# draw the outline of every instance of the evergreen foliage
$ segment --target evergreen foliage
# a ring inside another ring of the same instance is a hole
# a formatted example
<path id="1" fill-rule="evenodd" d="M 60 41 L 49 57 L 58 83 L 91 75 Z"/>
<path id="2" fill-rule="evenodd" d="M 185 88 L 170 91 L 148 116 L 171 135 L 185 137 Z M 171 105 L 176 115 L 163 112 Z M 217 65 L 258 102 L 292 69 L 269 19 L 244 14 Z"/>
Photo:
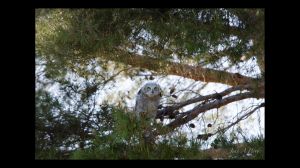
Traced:
<path id="1" fill-rule="evenodd" d="M 240 62 L 243 55 L 248 59 L 249 57 L 256 56 L 261 66 L 261 71 L 264 71 L 264 28 L 264 9 L 36 9 L 36 55 L 47 60 L 47 71 L 53 76 L 64 75 L 64 71 L 68 69 L 80 71 L 74 64 L 85 65 L 91 60 L 97 57 L 102 60 L 112 60 L 125 63 L 129 56 L 127 52 L 136 53 L 138 48 L 142 48 L 142 53 L 153 58 L 160 60 L 160 64 L 153 64 L 154 69 L 162 68 L 165 62 L 172 58 L 175 54 L 182 61 L 194 60 L 197 63 L 205 64 L 214 63 L 226 55 L 234 65 Z"/>
<path id="2" fill-rule="evenodd" d="M 154 137 L 153 142 L 149 143 L 144 139 L 145 129 L 160 130 L 167 129 L 161 125 L 142 120 L 138 122 L 130 110 L 123 107 L 121 103 L 113 105 L 109 101 L 100 105 L 96 105 L 96 96 L 101 90 L 110 88 L 115 82 L 115 77 L 121 74 L 133 78 L 146 69 L 155 71 L 162 76 L 176 73 L 188 78 L 193 75 L 199 75 L 199 69 L 194 70 L 186 65 L 191 64 L 201 67 L 210 64 L 218 66 L 218 61 L 226 56 L 232 66 L 249 59 L 255 56 L 263 76 L 255 79 L 255 94 L 260 95 L 264 80 L 264 9 L 162 9 L 134 9 L 35 9 L 35 25 L 36 67 L 44 67 L 41 72 L 36 73 L 36 93 L 35 100 L 36 104 L 35 127 L 35 159 L 214 159 L 214 155 L 200 149 L 203 141 L 196 139 L 188 139 L 185 134 L 176 129 L 169 133 Z M 241 149 L 236 147 L 234 140 L 220 134 L 211 145 L 215 147 L 227 150 L 225 159 L 264 159 L 264 140 L 261 136 L 249 140 L 245 139 L 245 146 Z M 225 75 L 220 71 L 204 71 L 202 75 L 208 80 L 213 79 L 213 74 L 221 83 L 234 77 Z M 59 91 L 56 95 L 49 91 L 49 86 L 58 85 Z M 174 89 L 170 93 L 174 99 L 178 98 Z M 175 118 L 179 111 L 169 114 Z M 176 61 L 176 68 L 169 66 Z M 155 78 L 151 74 L 150 81 Z M 204 100 L 203 104 L 210 102 Z M 76 78 L 75 83 L 71 78 Z"/>

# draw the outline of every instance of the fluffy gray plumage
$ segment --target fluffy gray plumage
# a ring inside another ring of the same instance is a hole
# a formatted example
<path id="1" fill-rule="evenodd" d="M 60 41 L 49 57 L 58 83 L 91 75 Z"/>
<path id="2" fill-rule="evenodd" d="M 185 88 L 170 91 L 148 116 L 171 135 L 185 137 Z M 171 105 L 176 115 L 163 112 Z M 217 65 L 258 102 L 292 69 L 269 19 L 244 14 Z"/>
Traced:
<path id="1" fill-rule="evenodd" d="M 148 119 L 153 119 L 155 118 L 162 94 L 162 91 L 160 86 L 156 83 L 155 83 L 149 82 L 151 83 L 146 83 L 139 91 L 136 98 L 135 112 L 137 116 L 140 120 L 141 117 Z"/>

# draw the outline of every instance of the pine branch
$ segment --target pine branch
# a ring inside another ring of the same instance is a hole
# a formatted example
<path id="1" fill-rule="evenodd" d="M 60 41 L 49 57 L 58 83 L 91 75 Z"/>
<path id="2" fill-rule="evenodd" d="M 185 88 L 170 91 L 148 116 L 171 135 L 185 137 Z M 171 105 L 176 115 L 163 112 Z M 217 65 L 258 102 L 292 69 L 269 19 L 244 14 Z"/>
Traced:
<path id="1" fill-rule="evenodd" d="M 123 49 L 117 48 L 118 56 L 106 58 L 113 61 L 120 62 L 131 65 L 134 67 L 139 67 L 160 72 L 161 73 L 166 73 L 172 75 L 176 75 L 185 77 L 193 79 L 197 81 L 210 82 L 214 82 L 226 84 L 233 86 L 257 83 L 257 79 L 249 77 L 236 73 L 231 73 L 224 71 L 215 70 L 206 68 L 202 68 L 201 66 L 195 66 L 163 60 L 143 55 L 143 56 L 137 54 L 131 53 Z M 265 89 L 260 87 L 259 89 Z"/>

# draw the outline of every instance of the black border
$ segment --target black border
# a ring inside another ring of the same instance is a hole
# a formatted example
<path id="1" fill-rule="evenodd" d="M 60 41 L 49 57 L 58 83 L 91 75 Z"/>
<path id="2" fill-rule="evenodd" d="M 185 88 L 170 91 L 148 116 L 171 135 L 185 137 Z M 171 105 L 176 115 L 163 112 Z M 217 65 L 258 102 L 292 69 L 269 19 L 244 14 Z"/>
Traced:
<path id="1" fill-rule="evenodd" d="M 12 82 L 8 83 L 14 91 L 14 93 L 9 93 L 12 96 L 5 99 L 13 100 L 11 107 L 15 108 L 17 114 L 11 112 L 14 121 L 6 121 L 8 126 L 13 126 L 13 130 L 18 130 L 18 134 L 13 133 L 13 143 L 22 145 L 22 147 L 17 145 L 20 152 L 17 154 L 26 157 L 30 157 L 30 159 L 35 159 L 34 150 L 35 141 L 34 140 L 34 132 L 35 128 L 34 124 L 35 116 L 35 58 L 35 8 L 64 7 L 95 7 L 99 8 L 104 7 L 139 7 L 150 5 L 145 2 L 116 2 L 118 1 L 110 2 L 111 1 L 100 2 L 91 0 L 78 2 L 74 1 L 63 3 L 57 0 L 55 1 L 31 1 L 32 8 L 21 9 L 18 17 L 16 17 L 11 20 L 13 29 L 11 30 L 18 35 L 13 36 L 11 43 L 15 45 L 10 50 L 14 53 L 10 61 L 14 61 L 18 58 L 18 61 L 13 63 L 14 70 L 9 79 L 16 79 Z M 280 102 L 275 102 L 275 94 L 274 87 L 276 87 L 276 76 L 281 73 L 275 64 L 280 62 L 282 60 L 276 60 L 277 49 L 275 36 L 277 35 L 275 32 L 274 24 L 280 15 L 276 14 L 276 9 L 269 7 L 259 1 L 225 1 L 218 4 L 213 4 L 217 1 L 206 1 L 196 2 L 195 1 L 188 4 L 178 4 L 178 2 L 172 2 L 172 4 L 167 4 L 171 2 L 166 2 L 168 7 L 250 7 L 265 8 L 266 20 L 265 40 L 266 54 L 266 96 L 265 100 L 266 104 L 265 113 L 265 120 L 266 154 L 265 156 L 266 160 L 275 159 L 277 150 L 276 146 L 280 144 L 278 136 L 278 130 L 282 130 L 282 125 L 276 121 L 280 121 L 281 117 L 277 120 L 275 119 L 280 113 L 276 114 L 276 110 L 281 111 L 283 107 L 278 107 Z M 12 69 L 11 64 L 7 64 L 7 70 Z M 150 7 L 156 1 L 151 1 Z"/>

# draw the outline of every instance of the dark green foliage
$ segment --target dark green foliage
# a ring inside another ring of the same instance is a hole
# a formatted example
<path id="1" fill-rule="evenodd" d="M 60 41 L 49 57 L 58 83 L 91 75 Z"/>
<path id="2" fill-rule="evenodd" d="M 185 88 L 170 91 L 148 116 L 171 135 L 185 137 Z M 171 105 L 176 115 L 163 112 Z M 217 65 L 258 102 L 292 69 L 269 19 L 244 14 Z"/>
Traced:
<path id="1" fill-rule="evenodd" d="M 97 57 L 122 60 L 126 57 L 126 52 L 120 52 L 119 48 L 126 48 L 135 51 L 137 46 L 143 46 L 143 52 L 148 56 L 155 57 L 162 61 L 170 59 L 173 55 L 177 55 L 180 60 L 189 58 L 206 63 L 214 63 L 224 56 L 228 56 L 231 61 L 235 64 L 240 62 L 240 56 L 245 55 L 248 59 L 253 55 L 257 57 L 259 61 L 263 61 L 264 53 L 264 9 L 168 9 L 161 13 L 161 9 L 36 9 L 36 53 L 38 57 L 43 57 L 47 62 L 47 71 L 56 71 L 47 73 L 51 76 L 64 75 L 63 70 L 75 68 L 72 66 L 76 63 L 83 65 L 90 60 Z M 253 41 L 253 45 L 249 46 L 249 41 Z M 223 46 L 223 50 L 218 50 L 219 46 Z"/>
<path id="2" fill-rule="evenodd" d="M 190 141 L 191 145 L 188 145 L 188 141 L 186 137 L 180 134 L 172 138 L 163 137 L 163 140 L 158 141 L 154 144 L 150 144 L 144 143 L 143 136 L 144 128 L 143 130 L 142 123 L 144 121 L 137 121 L 131 114 L 127 114 L 123 111 L 119 109 L 113 109 L 112 112 L 114 120 L 114 125 L 112 130 L 109 134 L 105 135 L 97 135 L 90 147 L 83 150 L 78 149 L 77 151 L 73 153 L 71 159 L 172 159 L 176 158 L 183 159 L 206 159 L 206 156 L 199 151 L 200 143 L 196 141 Z"/>
<path id="3" fill-rule="evenodd" d="M 114 120 L 120 122 L 120 124 L 116 124 L 112 132 L 104 136 L 96 136 L 92 143 L 91 147 L 81 150 L 79 149 L 71 154 L 71 159 L 137 159 L 209 159 L 213 159 L 214 156 L 198 148 L 202 145 L 199 141 L 193 139 L 189 140 L 182 134 L 174 134 L 174 137 L 162 137 L 162 139 L 153 144 L 147 144 L 143 143 L 141 135 L 143 129 L 140 128 L 137 121 L 129 115 L 120 110 L 114 110 Z M 221 142 L 220 150 L 226 150 L 226 158 L 222 159 L 264 159 L 264 138 L 257 138 L 251 139 L 241 147 L 238 146 L 224 136 L 219 136 L 213 143 Z M 137 137 L 136 141 L 131 137 Z"/>
<path id="4" fill-rule="evenodd" d="M 217 149 L 221 149 L 225 151 L 226 155 L 224 159 L 229 159 L 246 160 L 250 160 L 248 159 L 255 160 L 264 160 L 265 158 L 264 152 L 265 146 L 265 139 L 261 136 L 249 138 L 249 139 L 244 137 L 244 142 L 240 144 L 238 144 L 234 143 L 235 139 L 233 135 L 231 138 L 228 137 L 224 134 L 219 134 L 216 139 L 215 139 L 211 145 L 213 148 Z"/>
<path id="5" fill-rule="evenodd" d="M 36 159 L 51 159 L 55 157 L 60 157 L 59 153 L 58 148 L 62 146 L 68 146 L 72 144 L 76 141 L 77 137 L 79 134 L 81 127 L 79 118 L 63 111 L 62 107 L 58 100 L 54 98 L 48 93 L 44 91 L 39 90 L 36 94 L 36 105 L 35 128 L 35 141 Z"/>
<path id="6" fill-rule="evenodd" d="M 63 159 L 58 150 L 54 148 L 49 148 L 51 149 L 43 150 L 37 150 L 36 148 L 35 159 L 43 160 L 47 159 L 48 160 L 54 160 Z"/>
<path id="7" fill-rule="evenodd" d="M 251 138 L 247 140 L 248 141 L 243 144 L 243 147 L 239 148 L 234 148 L 230 151 L 229 158 L 230 159 L 245 159 L 250 160 L 264 160 L 265 158 L 265 141 L 263 137 L 254 137 L 256 138 Z"/>
<path id="8" fill-rule="evenodd" d="M 98 129 L 91 124 L 86 126 L 94 129 L 93 136 L 87 136 L 90 134 L 85 134 L 85 139 L 81 139 L 82 131 L 82 120 L 70 113 L 61 113 L 58 118 L 53 112 L 57 108 L 59 109 L 61 105 L 52 97 L 46 92 L 38 91 L 36 99 L 37 103 L 36 128 L 36 159 L 83 159 L 87 160 L 94 159 L 212 159 L 213 157 L 204 151 L 200 151 L 201 143 L 198 139 L 187 139 L 186 135 L 176 131 L 172 132 L 172 136 L 168 135 L 157 137 L 155 143 L 145 143 L 143 136 L 145 129 L 144 125 L 149 126 L 149 122 L 141 121 L 137 121 L 135 117 L 132 113 L 127 113 L 122 109 L 113 107 L 106 105 L 101 105 L 101 110 L 98 117 L 101 124 Z M 228 150 L 227 159 L 264 159 L 264 140 L 261 138 L 251 139 L 246 142 L 244 148 L 240 148 L 236 147 L 232 140 L 220 135 L 213 143 L 212 146 L 217 145 L 219 149 L 224 149 Z M 91 144 L 85 144 L 82 148 L 78 147 L 72 150 L 62 150 L 58 147 L 65 146 L 74 147 L 75 144 L 79 144 L 83 140 L 90 140 Z M 159 124 L 155 124 L 150 128 L 155 129 L 163 129 Z"/>
<path id="9" fill-rule="evenodd" d="M 219 148 L 231 148 L 235 145 L 233 145 L 234 140 L 235 139 L 231 138 L 230 139 L 223 134 L 219 134 L 216 139 L 212 142 L 211 146 L 216 149 Z"/>
<path id="10" fill-rule="evenodd" d="M 100 132 L 104 132 L 112 129 L 111 107 L 104 105 L 100 109 L 87 110 L 93 106 L 87 102 L 85 104 L 91 107 L 84 107 L 80 104 L 82 103 L 80 99 L 78 101 L 77 107 L 73 105 L 70 109 L 70 102 L 66 99 L 73 99 L 73 102 L 77 100 L 71 96 L 65 98 L 63 102 L 49 94 L 48 92 L 41 90 L 36 90 L 36 105 L 35 128 L 35 141 L 36 159 L 50 159 L 54 157 L 58 158 L 64 158 L 63 152 L 60 148 L 65 148 L 64 151 L 68 148 L 75 148 L 78 144 L 80 148 L 84 148 L 87 144 L 85 142 L 94 138 L 92 134 L 92 130 L 97 130 Z M 67 90 L 61 89 L 67 94 L 73 95 L 76 93 L 71 93 Z"/>

